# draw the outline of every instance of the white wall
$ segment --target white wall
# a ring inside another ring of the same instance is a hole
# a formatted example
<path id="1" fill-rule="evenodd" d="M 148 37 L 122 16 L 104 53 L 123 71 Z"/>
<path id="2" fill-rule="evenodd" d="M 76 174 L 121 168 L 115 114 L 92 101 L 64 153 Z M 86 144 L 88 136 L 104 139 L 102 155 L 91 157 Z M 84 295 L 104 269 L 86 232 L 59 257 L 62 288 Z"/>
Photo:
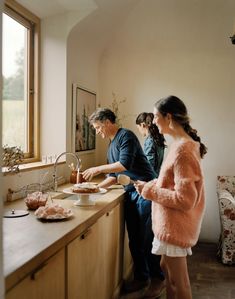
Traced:
<path id="1" fill-rule="evenodd" d="M 3 254 L 2 229 L 2 225 L 3 225 L 2 221 L 3 217 L 2 218 L 3 210 L 3 201 L 2 196 L 3 198 L 2 185 L 2 172 L 0 172 L 0 215 L 1 219 L 0 224 L 0 299 L 4 298 L 4 285 L 3 266 Z M 2 122 L 0 122 L 0 157 L 2 157 Z M 0 87 L 0 115 L 2 115 L 2 82 L 1 80 Z M 2 25 L 2 16 L 3 6 L 3 2 L 4 1 L 0 0 L 0 22 Z M 0 32 L 0 57 L 2 57 L 2 29 Z M 0 58 L 0 73 L 2 73 L 2 61 Z"/>
<path id="2" fill-rule="evenodd" d="M 66 147 L 66 136 L 67 138 L 66 125 L 67 97 L 67 38 L 70 31 L 73 26 L 88 14 L 91 12 L 88 10 L 82 11 L 70 12 L 42 19 L 41 24 L 41 101 L 41 116 L 40 120 L 41 126 L 41 155 L 56 155 L 66 150 L 71 150 Z"/>
<path id="3" fill-rule="evenodd" d="M 41 149 L 42 155 L 57 154 L 65 150 L 66 122 L 65 123 L 66 107 L 66 46 L 66 28 L 64 20 L 64 16 L 59 16 L 52 18 L 48 18 L 41 21 L 41 29 L 42 45 L 41 50 L 42 56 L 41 60 L 42 64 L 41 69 L 41 120 Z"/>
<path id="4" fill-rule="evenodd" d="M 77 34 L 77 32 L 72 31 L 69 36 L 67 42 L 67 132 L 71 132 L 67 136 L 67 148 L 70 148 L 73 143 L 71 139 L 73 137 L 71 133 L 72 131 L 72 125 L 74 125 L 71 120 L 72 114 L 72 84 L 76 84 L 80 86 L 93 92 L 97 93 L 97 77 L 99 56 L 94 45 L 94 40 L 89 38 L 85 33 Z M 83 169 L 89 167 L 95 164 L 95 155 L 94 150 L 88 154 L 79 153 L 79 156 L 82 160 Z"/>
<path id="5" fill-rule="evenodd" d="M 119 28 L 120 20 L 123 21 L 139 0 L 110 0 L 106 1 L 100 0 L 96 0 L 98 8 L 76 25 L 71 31 L 67 40 L 67 134 L 67 148 L 70 148 L 71 144 L 71 133 L 71 114 L 72 84 L 75 83 L 84 88 L 94 92 L 97 94 L 97 105 L 102 102 L 99 93 L 99 76 L 100 58 L 106 45 L 109 44 L 111 38 L 114 32 Z M 83 168 L 93 166 L 98 163 L 101 149 L 106 143 L 97 139 L 97 151 L 87 154 L 79 153 L 82 160 Z"/>
<path id="6" fill-rule="evenodd" d="M 119 30 L 108 45 L 102 56 L 99 75 L 100 83 L 99 94 L 103 100 L 102 104 L 107 106 L 110 102 L 112 91 L 116 92 L 120 97 L 127 97 L 128 101 L 121 106 L 122 114 L 130 114 L 125 120 L 124 125 L 135 130 L 135 116 L 142 111 L 152 111 L 154 102 L 161 97 L 171 94 L 177 95 L 185 101 L 192 119 L 192 125 L 196 128 L 203 141 L 208 147 L 208 153 L 203 162 L 205 177 L 207 210 L 204 219 L 200 239 L 217 242 L 220 230 L 218 208 L 216 193 L 216 176 L 224 174 L 234 174 L 235 164 L 235 158 L 232 154 L 235 146 L 235 140 L 232 136 L 235 129 L 234 117 L 235 113 L 235 91 L 234 87 L 235 69 L 235 46 L 231 44 L 229 37 L 232 33 L 235 20 L 235 2 L 228 0 L 189 1 L 185 0 L 176 1 L 166 0 L 150 0 L 146 1 L 142 0 L 129 15 L 127 19 L 119 25 Z M 105 157 L 100 150 L 100 163 L 105 162 Z"/>

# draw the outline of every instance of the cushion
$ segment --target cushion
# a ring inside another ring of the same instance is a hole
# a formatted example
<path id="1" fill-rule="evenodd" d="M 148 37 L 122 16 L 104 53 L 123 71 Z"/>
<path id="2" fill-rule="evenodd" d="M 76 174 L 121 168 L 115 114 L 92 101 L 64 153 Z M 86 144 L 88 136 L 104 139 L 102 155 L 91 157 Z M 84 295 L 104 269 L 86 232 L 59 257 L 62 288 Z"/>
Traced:
<path id="1" fill-rule="evenodd" d="M 233 196 L 229 191 L 225 189 L 222 189 L 218 191 L 218 198 L 220 199 L 225 198 L 223 199 L 228 199 L 230 201 L 235 203 L 235 200 Z"/>
<path id="2" fill-rule="evenodd" d="M 218 176 L 217 179 L 217 189 L 218 191 L 221 190 L 225 189 L 229 191 L 234 197 L 235 195 L 235 176 Z"/>
<path id="3" fill-rule="evenodd" d="M 233 222 L 232 224 L 234 227 L 235 223 L 234 224 L 235 216 L 235 200 L 231 193 L 229 191 L 225 190 L 220 190 L 222 191 L 218 192 L 219 201 L 220 213 L 221 220 L 224 221 L 226 226 L 231 225 L 231 222 Z"/>

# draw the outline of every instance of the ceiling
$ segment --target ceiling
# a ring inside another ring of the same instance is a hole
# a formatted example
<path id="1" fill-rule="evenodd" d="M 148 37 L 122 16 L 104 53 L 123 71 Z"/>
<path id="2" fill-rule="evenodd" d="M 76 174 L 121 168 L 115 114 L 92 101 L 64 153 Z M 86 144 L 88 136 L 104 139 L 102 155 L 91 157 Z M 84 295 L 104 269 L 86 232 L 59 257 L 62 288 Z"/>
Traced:
<path id="1" fill-rule="evenodd" d="M 98 9 L 111 10 L 115 10 L 120 8 L 124 10 L 134 3 L 138 2 L 140 0 L 15 0 L 20 4 L 36 15 L 41 19 L 49 17 L 54 15 L 61 14 L 69 12 L 80 11 L 80 12 L 87 11 L 91 12 L 98 8 Z"/>
<path id="2" fill-rule="evenodd" d="M 99 1 L 95 0 L 17 0 L 17 2 L 32 12 L 40 18 L 42 19 L 48 17 L 59 14 L 62 14 L 67 12 L 79 10 L 81 11 L 88 10 L 92 10 L 97 8 L 97 1 L 99 4 Z M 102 2 L 106 2 L 110 0 L 102 0 Z"/>

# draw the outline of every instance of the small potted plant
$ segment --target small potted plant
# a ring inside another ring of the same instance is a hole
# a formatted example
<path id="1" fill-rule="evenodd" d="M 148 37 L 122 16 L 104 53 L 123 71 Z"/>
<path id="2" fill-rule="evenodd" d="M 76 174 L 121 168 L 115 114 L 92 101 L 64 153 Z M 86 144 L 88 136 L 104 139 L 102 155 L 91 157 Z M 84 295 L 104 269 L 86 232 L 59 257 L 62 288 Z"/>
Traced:
<path id="1" fill-rule="evenodd" d="M 7 145 L 4 145 L 3 148 L 3 167 L 6 167 L 8 172 L 13 173 L 17 173 L 20 171 L 19 166 L 20 163 L 23 162 L 24 155 L 23 152 L 20 147 L 15 146 L 11 147 Z"/>

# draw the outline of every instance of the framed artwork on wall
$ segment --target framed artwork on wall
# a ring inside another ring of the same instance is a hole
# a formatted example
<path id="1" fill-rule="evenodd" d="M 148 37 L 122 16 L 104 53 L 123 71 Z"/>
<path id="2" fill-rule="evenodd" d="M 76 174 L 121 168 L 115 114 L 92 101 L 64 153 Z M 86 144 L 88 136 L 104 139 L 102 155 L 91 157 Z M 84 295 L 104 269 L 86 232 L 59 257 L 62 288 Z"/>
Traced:
<path id="1" fill-rule="evenodd" d="M 72 121 L 73 134 L 72 138 L 73 144 L 73 148 L 75 152 L 86 151 L 94 150 L 96 142 L 95 141 L 95 131 L 93 127 L 89 123 L 89 116 L 95 111 L 96 107 L 96 93 L 88 90 L 88 89 L 83 88 L 76 84 L 73 84 L 72 89 Z"/>

